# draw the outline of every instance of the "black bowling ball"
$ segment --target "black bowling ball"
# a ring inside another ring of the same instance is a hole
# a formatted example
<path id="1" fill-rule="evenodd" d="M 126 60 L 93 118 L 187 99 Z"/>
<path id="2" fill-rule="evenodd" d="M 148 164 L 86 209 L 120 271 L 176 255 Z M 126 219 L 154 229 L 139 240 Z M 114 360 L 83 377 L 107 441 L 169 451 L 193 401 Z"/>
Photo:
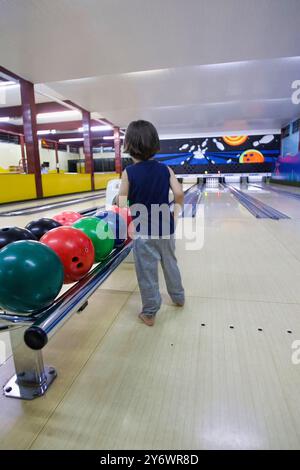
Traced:
<path id="1" fill-rule="evenodd" d="M 1 249 L 7 245 L 16 241 L 23 240 L 37 240 L 36 236 L 28 230 L 26 229 L 14 226 L 8 226 L 10 227 L 6 227 L 0 228 L 0 249 Z"/>
<path id="2" fill-rule="evenodd" d="M 30 231 L 33 235 L 34 234 L 38 241 L 45 233 L 46 233 L 51 230 L 58 227 L 63 226 L 60 223 L 52 219 L 46 218 L 43 218 L 32 221 L 26 225 L 26 229 Z"/>

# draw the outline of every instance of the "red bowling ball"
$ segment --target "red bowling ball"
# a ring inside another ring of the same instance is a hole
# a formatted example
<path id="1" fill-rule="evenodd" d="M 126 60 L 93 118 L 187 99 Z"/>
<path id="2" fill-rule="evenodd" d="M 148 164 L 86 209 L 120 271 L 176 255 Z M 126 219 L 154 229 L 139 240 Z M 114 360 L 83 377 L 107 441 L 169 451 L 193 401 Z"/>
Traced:
<path id="1" fill-rule="evenodd" d="M 79 230 L 71 227 L 59 227 L 48 232 L 41 238 L 40 242 L 48 246 L 59 256 L 64 268 L 64 283 L 71 283 L 80 280 L 91 268 L 94 262 L 95 254 L 93 244 L 89 237 Z"/>
<path id="2" fill-rule="evenodd" d="M 128 237 L 126 243 L 125 243 L 126 245 L 131 241 L 135 239 L 135 227 L 133 222 L 131 222 L 128 226 L 128 231 L 127 233 Z"/>
<path id="3" fill-rule="evenodd" d="M 81 218 L 82 218 L 82 215 L 80 213 L 73 211 L 64 211 L 52 217 L 52 219 L 60 223 L 61 225 L 66 226 L 72 226 L 73 224 L 74 223 Z"/>
<path id="4" fill-rule="evenodd" d="M 130 211 L 130 209 L 126 207 L 121 207 L 114 205 L 111 208 L 112 211 L 118 213 L 124 219 L 127 224 L 127 227 L 132 221 L 132 217 Z"/>

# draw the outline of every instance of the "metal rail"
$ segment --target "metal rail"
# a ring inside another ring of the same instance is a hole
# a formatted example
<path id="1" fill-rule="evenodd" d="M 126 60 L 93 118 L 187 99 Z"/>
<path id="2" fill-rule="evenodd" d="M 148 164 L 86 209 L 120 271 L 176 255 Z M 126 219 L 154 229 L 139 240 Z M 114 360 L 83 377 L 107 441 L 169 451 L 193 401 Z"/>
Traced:
<path id="1" fill-rule="evenodd" d="M 95 291 L 120 264 L 128 255 L 131 250 L 131 242 L 120 250 L 113 253 L 104 261 L 94 268 L 90 273 L 77 283 L 56 301 L 38 317 L 34 323 L 25 331 L 24 340 L 28 347 L 35 350 L 42 349 L 61 326 L 69 319 L 71 315 L 85 306 L 88 299 Z"/>

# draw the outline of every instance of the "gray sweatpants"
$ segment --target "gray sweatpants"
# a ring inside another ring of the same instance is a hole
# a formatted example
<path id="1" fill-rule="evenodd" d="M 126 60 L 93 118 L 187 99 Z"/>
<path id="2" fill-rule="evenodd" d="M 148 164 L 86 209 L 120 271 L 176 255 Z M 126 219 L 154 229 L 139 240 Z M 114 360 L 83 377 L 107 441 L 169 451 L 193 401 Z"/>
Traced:
<path id="1" fill-rule="evenodd" d="M 175 240 L 173 235 L 171 238 L 150 239 L 137 238 L 133 243 L 133 251 L 137 276 L 139 286 L 142 299 L 143 308 L 142 312 L 147 315 L 155 315 L 160 308 L 161 304 L 161 298 L 159 290 L 158 269 L 158 263 L 160 262 L 162 267 L 168 292 L 171 298 L 174 303 L 184 303 L 184 289 L 182 285 L 181 277 L 175 254 Z"/>

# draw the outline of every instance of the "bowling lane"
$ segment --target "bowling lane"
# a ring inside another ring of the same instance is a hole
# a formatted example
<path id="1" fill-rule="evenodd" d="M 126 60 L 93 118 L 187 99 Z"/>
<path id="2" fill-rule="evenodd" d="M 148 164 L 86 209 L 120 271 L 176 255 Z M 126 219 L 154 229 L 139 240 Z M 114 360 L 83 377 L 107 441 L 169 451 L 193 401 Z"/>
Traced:
<path id="1" fill-rule="evenodd" d="M 249 186 L 244 188 L 240 188 L 247 194 L 247 193 L 261 201 L 266 204 L 269 205 L 275 209 L 280 211 L 287 215 L 293 219 L 300 220 L 300 200 L 290 198 L 278 193 L 272 191 L 268 191 L 267 188 L 259 188 L 250 184 Z"/>
<path id="2" fill-rule="evenodd" d="M 291 186 L 279 184 L 272 183 L 268 183 L 267 186 L 267 187 L 269 186 L 274 189 L 280 191 L 288 191 L 288 192 L 300 195 L 300 187 Z"/>
<path id="3" fill-rule="evenodd" d="M 0 226 L 16 225 L 24 228 L 26 224 L 32 220 L 44 217 L 50 217 L 63 211 L 79 211 L 90 208 L 99 208 L 105 206 L 105 197 L 100 195 L 99 194 L 99 198 L 91 200 L 84 202 L 77 203 L 63 207 L 59 207 L 50 209 L 46 209 L 43 211 L 33 214 L 22 215 L 18 216 L 6 217 L 0 215 Z M 39 201 L 35 201 L 35 205 L 40 205 Z M 48 199 L 46 203 L 49 203 Z"/>
<path id="4" fill-rule="evenodd" d="M 61 196 L 52 197 L 39 200 L 26 201 L 22 202 L 4 204 L 0 205 L 0 212 L 4 211 L 17 210 L 21 210 L 27 207 L 37 207 L 54 203 L 57 203 L 74 199 L 82 198 L 83 199 L 90 196 L 97 195 L 98 192 L 100 197 L 105 190 L 98 191 L 93 191 L 82 193 L 78 193 L 68 194 Z M 64 210 L 62 206 L 61 210 Z M 64 206 L 67 207 L 69 206 Z"/>
<path id="5" fill-rule="evenodd" d="M 203 208 L 197 212 L 200 219 L 204 209 L 203 227 L 198 228 L 203 231 L 203 243 L 194 251 L 185 250 L 185 240 L 177 240 L 178 253 L 188 295 L 212 298 L 237 299 L 246 301 L 289 302 L 300 302 L 300 294 L 298 286 L 300 281 L 300 256 L 296 256 L 300 241 L 296 241 L 299 231 L 295 233 L 294 251 L 285 243 L 281 240 L 285 232 L 291 239 L 294 233 L 290 220 L 275 221 L 271 220 L 256 219 L 227 192 L 220 191 L 220 195 L 216 192 L 209 192 L 206 198 L 202 198 Z M 191 237 L 195 229 L 191 219 L 183 219 L 178 223 L 185 224 L 188 236 Z M 200 265 L 195 267 L 195 258 Z M 161 282 L 164 283 L 161 275 Z"/>
<path id="6" fill-rule="evenodd" d="M 205 216 L 205 221 L 208 223 L 216 224 L 216 221 L 220 219 L 222 220 L 239 219 L 247 219 L 251 218 L 251 214 L 234 198 L 228 189 L 223 189 L 221 187 L 217 188 L 205 188 L 203 192 L 201 200 L 201 204 L 203 208 Z"/>

